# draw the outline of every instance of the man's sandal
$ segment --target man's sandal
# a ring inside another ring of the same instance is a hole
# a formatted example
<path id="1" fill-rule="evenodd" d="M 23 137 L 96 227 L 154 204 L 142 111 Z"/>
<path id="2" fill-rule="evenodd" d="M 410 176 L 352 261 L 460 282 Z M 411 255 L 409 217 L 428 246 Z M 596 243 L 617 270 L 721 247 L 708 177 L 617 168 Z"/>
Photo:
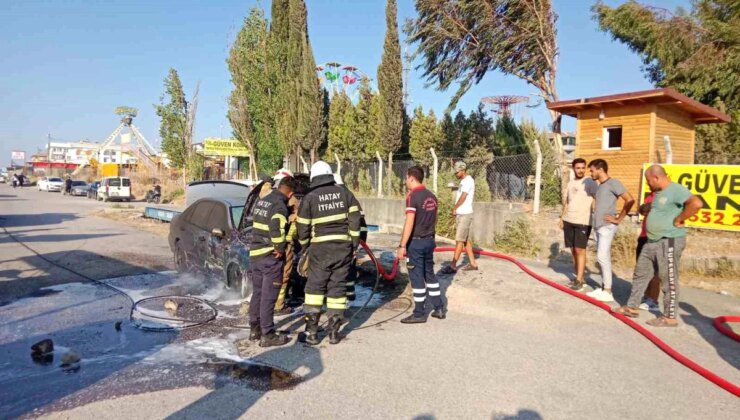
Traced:
<path id="1" fill-rule="evenodd" d="M 638 318 L 640 313 L 640 312 L 631 308 L 627 306 L 622 306 L 612 311 L 614 312 L 632 318 Z"/>
<path id="2" fill-rule="evenodd" d="M 464 271 L 476 271 L 478 270 L 478 266 L 474 266 L 469 264 L 467 265 L 460 270 Z"/>
<path id="3" fill-rule="evenodd" d="M 673 320 L 673 322 L 667 320 L 670 318 L 664 317 L 658 317 L 647 321 L 646 324 L 647 324 L 654 327 L 677 327 L 679 323 L 675 320 Z"/>

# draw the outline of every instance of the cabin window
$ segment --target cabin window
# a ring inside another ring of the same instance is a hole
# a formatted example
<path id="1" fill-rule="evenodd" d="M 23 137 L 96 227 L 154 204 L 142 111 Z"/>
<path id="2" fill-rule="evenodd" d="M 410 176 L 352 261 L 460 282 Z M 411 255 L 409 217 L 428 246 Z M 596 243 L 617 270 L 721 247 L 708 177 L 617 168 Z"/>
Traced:
<path id="1" fill-rule="evenodd" d="M 604 127 L 603 134 L 602 149 L 607 150 L 617 150 L 621 149 L 622 145 L 622 126 L 612 126 L 610 127 Z"/>

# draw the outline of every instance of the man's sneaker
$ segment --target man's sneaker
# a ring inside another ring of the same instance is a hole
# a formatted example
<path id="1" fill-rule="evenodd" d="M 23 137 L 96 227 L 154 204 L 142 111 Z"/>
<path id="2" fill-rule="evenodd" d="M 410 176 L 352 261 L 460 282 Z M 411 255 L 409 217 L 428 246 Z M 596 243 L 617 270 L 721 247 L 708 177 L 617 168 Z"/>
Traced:
<path id="1" fill-rule="evenodd" d="M 614 300 L 613 296 L 611 292 L 608 292 L 603 289 L 597 289 L 593 291 L 586 294 L 588 296 L 603 302 L 613 302 Z"/>
<path id="2" fill-rule="evenodd" d="M 406 324 L 426 323 L 426 318 L 422 316 L 411 315 L 411 316 L 405 318 L 400 321 L 401 323 Z"/>
<path id="3" fill-rule="evenodd" d="M 651 298 L 647 298 L 643 300 L 643 302 L 637 307 L 642 310 L 649 311 L 659 310 L 659 305 Z"/>

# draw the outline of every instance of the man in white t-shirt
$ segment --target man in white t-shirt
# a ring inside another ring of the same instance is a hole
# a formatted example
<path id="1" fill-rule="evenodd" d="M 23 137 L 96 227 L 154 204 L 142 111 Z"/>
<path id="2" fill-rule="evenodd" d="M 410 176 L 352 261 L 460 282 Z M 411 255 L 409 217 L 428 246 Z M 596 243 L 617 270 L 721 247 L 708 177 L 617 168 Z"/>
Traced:
<path id="1" fill-rule="evenodd" d="M 571 249 L 576 277 L 568 285 L 572 290 L 581 291 L 585 289 L 585 280 L 584 276 L 586 261 L 586 250 L 588 241 L 592 228 L 591 214 L 594 200 L 598 187 L 595 181 L 586 176 L 586 161 L 581 158 L 575 158 L 572 163 L 575 178 L 569 182 L 567 188 L 567 197 L 560 222 L 560 227 L 564 232 L 565 247 Z"/>
<path id="2" fill-rule="evenodd" d="M 464 247 L 468 256 L 469 264 L 462 268 L 463 271 L 474 271 L 478 269 L 473 250 L 471 239 L 471 232 L 473 217 L 473 205 L 475 190 L 475 184 L 473 178 L 467 174 L 467 167 L 464 161 L 457 161 L 454 166 L 455 175 L 460 180 L 460 184 L 456 194 L 456 198 L 452 213 L 456 218 L 456 236 L 455 234 L 456 247 L 453 259 L 448 267 L 443 270 L 444 273 L 450 274 L 457 271 L 457 264 L 462 254 Z"/>

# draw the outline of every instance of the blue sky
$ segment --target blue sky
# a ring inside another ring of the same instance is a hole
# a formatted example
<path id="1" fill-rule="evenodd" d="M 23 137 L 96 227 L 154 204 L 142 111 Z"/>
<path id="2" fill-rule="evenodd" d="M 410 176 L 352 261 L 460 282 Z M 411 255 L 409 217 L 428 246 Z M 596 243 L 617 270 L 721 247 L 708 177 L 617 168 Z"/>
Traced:
<path id="1" fill-rule="evenodd" d="M 113 108 L 122 105 L 138 107 L 140 116 L 134 121 L 153 144 L 159 144 L 158 121 L 153 109 L 163 91 L 163 79 L 171 66 L 177 69 L 189 94 L 200 80 L 200 100 L 196 125 L 196 139 L 212 136 L 229 136 L 230 129 L 226 116 L 225 100 L 231 88 L 225 61 L 230 43 L 250 8 L 257 3 L 269 10 L 270 1 L 163 1 L 0 1 L 0 56 L 3 60 L 0 88 L 0 164 L 9 165 L 11 150 L 25 150 L 29 155 L 44 146 L 48 134 L 59 140 L 104 140 L 119 122 Z M 557 27 L 560 52 L 557 88 L 562 99 L 575 98 L 650 88 L 642 74 L 638 57 L 597 29 L 589 10 L 592 0 L 553 0 L 554 7 L 559 16 Z M 317 63 L 336 61 L 355 65 L 374 78 L 381 55 L 385 30 L 384 13 L 385 0 L 307 0 L 309 15 L 309 32 Z M 528 95 L 535 90 L 513 77 L 490 74 L 460 101 L 458 107 L 466 112 L 476 107 L 482 96 L 508 94 Z M 440 92 L 425 87 L 420 72 L 414 70 L 409 75 L 412 106 L 432 107 L 439 116 L 455 91 Z M 412 0 L 399 0 L 399 22 L 415 14 Z M 525 111 L 527 115 L 543 126 L 549 119 L 543 106 Z M 689 7 L 689 0 L 660 0 L 662 8 Z M 607 0 L 606 4 L 619 5 L 623 0 Z M 574 128 L 573 121 L 567 121 L 564 128 Z"/>

